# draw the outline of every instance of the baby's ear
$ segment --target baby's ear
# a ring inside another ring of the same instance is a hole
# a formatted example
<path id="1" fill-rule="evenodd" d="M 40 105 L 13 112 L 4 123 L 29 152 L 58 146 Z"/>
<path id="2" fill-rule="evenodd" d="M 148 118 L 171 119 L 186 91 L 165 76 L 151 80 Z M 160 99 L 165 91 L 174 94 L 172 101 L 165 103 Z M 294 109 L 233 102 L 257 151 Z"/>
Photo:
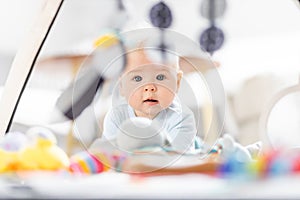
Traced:
<path id="1" fill-rule="evenodd" d="M 177 74 L 177 89 L 176 91 L 177 93 L 180 87 L 181 81 L 183 74 L 183 73 L 180 69 Z"/>

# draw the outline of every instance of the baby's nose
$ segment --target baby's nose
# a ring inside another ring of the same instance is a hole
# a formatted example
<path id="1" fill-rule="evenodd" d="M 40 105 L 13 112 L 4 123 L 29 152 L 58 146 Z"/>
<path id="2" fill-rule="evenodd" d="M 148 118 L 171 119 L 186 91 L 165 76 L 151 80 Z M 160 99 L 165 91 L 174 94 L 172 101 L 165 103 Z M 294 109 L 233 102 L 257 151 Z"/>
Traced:
<path id="1" fill-rule="evenodd" d="M 153 84 L 148 84 L 144 86 L 144 91 L 146 92 L 150 91 L 148 92 L 155 92 L 157 89 L 155 85 Z"/>

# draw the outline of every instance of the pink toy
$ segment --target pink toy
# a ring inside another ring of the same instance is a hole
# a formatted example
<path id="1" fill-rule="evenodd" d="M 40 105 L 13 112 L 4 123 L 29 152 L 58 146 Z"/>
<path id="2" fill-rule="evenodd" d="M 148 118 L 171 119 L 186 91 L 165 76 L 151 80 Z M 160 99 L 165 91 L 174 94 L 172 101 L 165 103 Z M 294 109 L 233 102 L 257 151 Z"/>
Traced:
<path id="1" fill-rule="evenodd" d="M 70 166 L 70 170 L 75 173 L 84 173 L 91 174 L 100 173 L 104 171 L 104 166 L 103 164 L 97 157 L 86 151 L 84 151 L 74 155 L 70 158 L 71 162 Z"/>

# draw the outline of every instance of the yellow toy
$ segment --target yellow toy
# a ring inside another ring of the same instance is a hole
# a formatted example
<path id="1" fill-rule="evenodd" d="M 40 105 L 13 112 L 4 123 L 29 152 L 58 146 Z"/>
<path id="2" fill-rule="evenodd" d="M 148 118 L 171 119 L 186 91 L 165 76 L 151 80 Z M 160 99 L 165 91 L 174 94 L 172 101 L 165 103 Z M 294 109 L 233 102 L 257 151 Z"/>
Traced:
<path id="1" fill-rule="evenodd" d="M 0 139 L 0 172 L 13 171 L 17 170 L 19 167 L 20 152 L 24 151 L 24 150 L 28 144 L 28 140 L 26 136 L 23 134 L 19 132 L 11 132 Z"/>
<path id="2" fill-rule="evenodd" d="M 0 172 L 18 171 L 31 170 L 68 170 L 70 162 L 68 157 L 65 152 L 56 145 L 56 139 L 52 132 L 45 128 L 41 127 L 35 127 L 28 130 L 26 134 L 18 132 L 13 132 L 9 133 L 1 140 L 0 144 Z"/>
<path id="3" fill-rule="evenodd" d="M 45 128 L 39 127 L 34 127 L 29 129 L 26 134 L 27 136 L 33 144 L 25 149 L 21 154 L 20 162 L 22 170 L 53 170 L 68 169 L 69 165 L 69 159 L 65 152 L 56 145 L 56 139 L 52 132 Z"/>

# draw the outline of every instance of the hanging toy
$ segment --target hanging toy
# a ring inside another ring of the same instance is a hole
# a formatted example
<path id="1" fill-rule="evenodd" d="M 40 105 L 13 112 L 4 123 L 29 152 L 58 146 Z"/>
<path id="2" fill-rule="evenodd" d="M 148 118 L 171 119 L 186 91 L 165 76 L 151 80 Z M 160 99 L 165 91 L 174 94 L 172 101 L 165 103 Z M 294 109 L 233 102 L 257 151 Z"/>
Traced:
<path id="1" fill-rule="evenodd" d="M 219 1 L 213 0 L 205 0 L 202 2 L 201 11 L 201 15 L 206 18 L 210 21 L 210 27 L 203 31 L 203 32 L 200 36 L 200 40 L 199 40 L 201 47 L 212 55 L 214 51 L 220 49 L 223 44 L 224 40 L 224 34 L 222 30 L 215 25 L 215 22 L 216 18 L 220 17 L 224 14 L 226 5 L 226 1 L 224 0 L 217 0 Z"/>
<path id="2" fill-rule="evenodd" d="M 158 47 L 161 53 L 161 60 L 165 63 L 167 62 L 166 49 L 168 49 L 168 47 L 165 42 L 165 33 L 164 31 L 165 29 L 170 27 L 172 23 L 172 14 L 170 9 L 162 0 L 160 3 L 156 4 L 151 8 L 150 13 L 150 18 L 152 25 L 160 29 L 161 33 L 160 36 L 160 44 Z"/>
<path id="3" fill-rule="evenodd" d="M 214 51 L 220 49 L 224 41 L 224 35 L 221 29 L 217 28 L 216 26 L 212 25 L 212 26 L 205 30 L 201 35 L 200 40 L 200 44 L 203 49 L 208 52 L 212 55 Z"/>
<path id="4" fill-rule="evenodd" d="M 150 13 L 150 18 L 152 25 L 161 29 L 168 28 L 169 28 L 172 22 L 172 15 L 171 11 L 167 5 L 163 2 L 161 1 L 160 3 L 156 4 L 151 8 Z"/>
<path id="5" fill-rule="evenodd" d="M 128 18 L 128 13 L 122 0 L 117 0 L 116 9 L 110 20 L 110 27 L 107 27 L 103 34 L 94 42 L 94 50 L 91 55 L 90 65 L 75 81 L 67 87 L 65 91 L 60 95 L 56 103 L 56 107 L 58 108 L 57 118 L 56 122 L 67 120 L 76 120 L 79 115 L 92 103 L 97 92 L 101 90 L 105 81 L 109 79 L 116 79 L 124 69 L 127 61 L 125 56 L 121 59 L 117 59 L 120 55 L 124 55 L 125 51 L 125 47 L 119 33 L 121 29 L 125 24 Z"/>

